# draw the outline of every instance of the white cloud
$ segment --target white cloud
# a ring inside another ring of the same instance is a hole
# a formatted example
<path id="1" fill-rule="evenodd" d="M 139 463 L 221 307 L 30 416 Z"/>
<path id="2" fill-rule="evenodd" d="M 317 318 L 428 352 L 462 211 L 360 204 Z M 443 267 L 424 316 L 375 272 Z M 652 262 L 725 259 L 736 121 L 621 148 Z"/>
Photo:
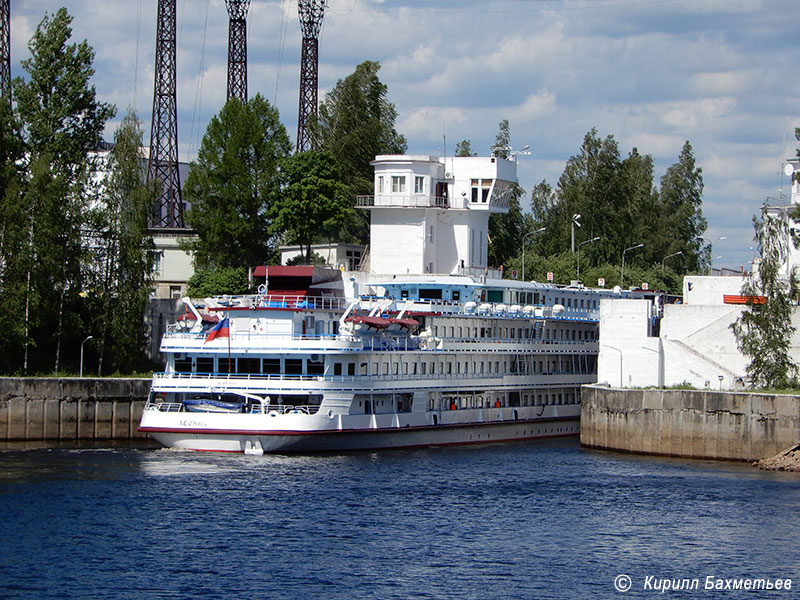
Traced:
<path id="1" fill-rule="evenodd" d="M 800 124 L 796 59 L 800 44 L 792 18 L 797 4 L 789 0 L 671 0 L 667 2 L 521 2 L 505 0 L 402 0 L 330 0 L 320 38 L 319 98 L 365 59 L 381 61 L 380 76 L 398 110 L 398 130 L 407 137 L 410 153 L 440 153 L 445 130 L 450 151 L 459 140 L 468 138 L 479 153 L 489 150 L 501 119 L 510 119 L 513 146 L 532 145 L 533 155 L 520 160 L 519 177 L 526 188 L 545 177 L 554 186 L 567 159 L 579 151 L 584 134 L 594 126 L 600 135 L 614 135 L 624 155 L 634 146 L 655 158 L 657 179 L 676 158 L 685 139 L 690 141 L 705 178 L 704 211 L 709 221 L 709 230 L 734 240 L 724 254 L 737 265 L 749 246 L 750 218 L 767 195 L 777 193 L 780 160 L 795 153 L 794 127 Z M 101 100 L 117 103 L 121 113 L 133 102 L 149 134 L 157 2 L 70 2 L 75 40 L 86 38 L 96 51 L 96 87 Z M 208 121 L 225 100 L 227 16 L 223 0 L 178 2 L 178 74 L 179 134 L 182 153 L 197 145 Z M 288 0 L 254 0 L 248 14 L 249 91 L 275 101 L 291 137 L 295 137 L 301 37 L 296 2 Z M 55 12 L 63 2 L 40 0 L 35 3 L 12 2 L 12 73 L 23 75 L 18 62 L 27 55 L 26 44 L 45 11 Z"/>

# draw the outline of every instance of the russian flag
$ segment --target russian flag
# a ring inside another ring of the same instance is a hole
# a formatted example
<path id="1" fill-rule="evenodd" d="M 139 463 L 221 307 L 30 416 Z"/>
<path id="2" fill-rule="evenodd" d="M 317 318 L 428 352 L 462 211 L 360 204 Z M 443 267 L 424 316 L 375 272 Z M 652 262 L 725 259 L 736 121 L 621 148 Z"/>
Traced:
<path id="1" fill-rule="evenodd" d="M 211 329 L 208 332 L 205 342 L 211 341 L 219 337 L 229 337 L 230 333 L 229 324 L 229 318 L 225 317 Z"/>

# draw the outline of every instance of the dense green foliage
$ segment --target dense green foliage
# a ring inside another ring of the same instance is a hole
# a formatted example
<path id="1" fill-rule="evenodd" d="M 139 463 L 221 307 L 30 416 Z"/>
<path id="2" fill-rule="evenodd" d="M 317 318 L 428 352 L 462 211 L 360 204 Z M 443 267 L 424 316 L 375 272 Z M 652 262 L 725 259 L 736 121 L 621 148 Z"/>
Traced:
<path id="1" fill-rule="evenodd" d="M 252 266 L 266 263 L 273 241 L 270 231 L 271 204 L 278 198 L 280 187 L 279 163 L 291 153 L 291 143 L 276 109 L 259 94 L 243 105 L 238 99 L 230 99 L 217 116 L 213 117 L 201 142 L 197 160 L 191 164 L 183 194 L 191 206 L 186 215 L 187 223 L 198 235 L 185 246 L 194 252 L 196 266 L 201 269 Z"/>
<path id="2" fill-rule="evenodd" d="M 93 243 L 91 248 L 93 268 L 86 274 L 90 292 L 83 295 L 94 307 L 91 312 L 94 323 L 92 329 L 98 333 L 95 345 L 99 356 L 97 373 L 124 372 L 142 366 L 146 343 L 146 335 L 143 320 L 153 285 L 155 247 L 148 228 L 148 215 L 159 193 L 158 182 L 145 183 L 143 158 L 139 150 L 142 144 L 141 123 L 130 110 L 115 133 L 114 144 L 108 158 L 108 174 L 102 199 L 91 212 L 93 218 L 88 225 L 92 226 Z"/>
<path id="3" fill-rule="evenodd" d="M 247 293 L 249 289 L 249 283 L 246 270 L 242 267 L 229 267 L 210 270 L 197 270 L 188 281 L 188 293 L 190 297 L 204 298 L 219 295 L 238 295 Z"/>
<path id="4" fill-rule="evenodd" d="M 765 388 L 784 387 L 796 383 L 798 367 L 790 355 L 791 339 L 795 329 L 792 325 L 792 314 L 800 295 L 796 273 L 794 269 L 787 276 L 781 273 L 789 254 L 790 217 L 785 210 L 778 209 L 770 211 L 764 205 L 761 218 L 754 217 L 755 240 L 759 248 L 761 259 L 755 271 L 745 280 L 741 293 L 748 298 L 748 307 L 731 326 L 740 351 L 750 359 L 747 369 L 752 385 Z"/>
<path id="5" fill-rule="evenodd" d="M 357 66 L 354 72 L 343 80 L 339 80 L 320 105 L 316 119 L 310 119 L 308 125 L 315 149 L 327 152 L 336 159 L 341 180 L 345 186 L 344 194 L 353 204 L 358 195 L 371 195 L 373 191 L 373 171 L 371 163 L 378 154 L 403 154 L 406 150 L 406 139 L 395 130 L 397 114 L 395 107 L 387 98 L 388 88 L 378 79 L 379 62 L 365 61 Z M 364 211 L 358 211 L 355 218 L 341 233 L 342 241 L 368 242 L 368 214 Z"/>
<path id="6" fill-rule="evenodd" d="M 305 246 L 305 257 L 310 260 L 312 243 L 321 237 L 333 238 L 337 232 L 349 221 L 355 218 L 352 204 L 345 195 L 345 186 L 339 180 L 336 161 L 329 153 L 309 151 L 296 154 L 283 161 L 281 165 L 282 188 L 280 196 L 271 208 L 273 217 L 272 229 L 281 234 L 287 243 Z"/>
<path id="7" fill-rule="evenodd" d="M 621 281 L 621 267 L 625 251 L 625 281 L 637 285 L 646 280 L 650 287 L 678 292 L 681 284 L 675 273 L 698 272 L 708 267 L 710 252 L 702 237 L 706 224 L 701 208 L 703 184 L 701 169 L 696 166 L 691 145 L 686 141 L 676 163 L 669 167 L 660 182 L 660 189 L 655 188 L 653 158 L 649 155 L 643 155 L 634 147 L 624 160 L 612 135 L 601 140 L 593 128 L 585 137 L 579 153 L 569 159 L 555 190 L 545 180 L 534 186 L 531 196 L 531 219 L 525 230 L 526 279 L 538 279 L 548 272 L 559 273 L 560 256 L 567 250 L 571 256 L 573 231 L 576 250 L 580 247 L 581 279 L 593 284 L 597 275 L 602 274 L 609 286 Z M 577 256 L 573 256 L 569 278 L 554 277 L 557 283 L 567 283 L 577 275 Z M 544 230 L 535 235 L 528 235 L 540 229 Z M 601 239 L 589 243 L 595 236 Z M 547 256 L 543 264 L 539 259 Z"/>
<path id="8" fill-rule="evenodd" d="M 7 326 L 0 355 L 0 371 L 26 373 L 60 369 L 75 364 L 78 346 L 92 324 L 83 296 L 94 259 L 88 252 L 84 233 L 90 213 L 88 209 L 96 191 L 93 184 L 95 162 L 89 152 L 97 147 L 105 124 L 115 113 L 113 106 L 96 101 L 94 88 L 90 83 L 94 54 L 87 42 L 70 43 L 72 19 L 63 7 L 53 15 L 46 15 L 35 31 L 28 45 L 30 57 L 21 62 L 28 78 L 16 78 L 13 83 L 14 111 L 10 112 L 5 101 L 0 109 L 0 130 L 3 166 L 0 183 L 3 187 L 0 210 L 3 220 L 0 248 L 0 317 Z"/>
<path id="9" fill-rule="evenodd" d="M 512 190 L 507 213 L 494 213 L 490 215 L 488 230 L 489 234 L 488 257 L 490 265 L 503 265 L 512 257 L 521 252 L 524 235 L 526 234 L 526 226 L 530 226 L 530 219 L 523 214 L 521 200 L 526 193 L 516 180 Z M 492 155 L 507 159 L 511 158 L 510 137 L 510 128 L 508 120 L 504 119 L 499 124 L 498 133 L 491 151 Z M 462 152 L 470 152 L 468 142 L 466 147 L 461 149 Z"/>

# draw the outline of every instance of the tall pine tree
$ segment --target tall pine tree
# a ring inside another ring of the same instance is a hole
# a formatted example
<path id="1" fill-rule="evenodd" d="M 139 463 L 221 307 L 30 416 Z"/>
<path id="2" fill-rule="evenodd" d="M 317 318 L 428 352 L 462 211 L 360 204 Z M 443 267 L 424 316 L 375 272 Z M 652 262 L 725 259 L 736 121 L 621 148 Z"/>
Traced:
<path id="1" fill-rule="evenodd" d="M 53 15 L 46 15 L 37 28 L 28 45 L 31 56 L 21 63 L 29 78 L 16 78 L 13 83 L 17 114 L 22 126 L 28 178 L 19 198 L 26 216 L 16 224 L 26 231 L 26 241 L 17 258 L 20 263 L 18 271 L 24 283 L 23 337 L 20 341 L 22 361 L 21 370 L 26 373 L 32 368 L 43 369 L 48 361 L 53 369 L 59 371 L 63 341 L 75 344 L 74 338 L 81 336 L 81 320 L 76 311 L 81 288 L 82 229 L 94 164 L 89 152 L 98 146 L 105 123 L 114 115 L 115 109 L 109 104 L 98 102 L 92 84 L 94 52 L 86 41 L 70 44 L 72 18 L 63 7 Z"/>

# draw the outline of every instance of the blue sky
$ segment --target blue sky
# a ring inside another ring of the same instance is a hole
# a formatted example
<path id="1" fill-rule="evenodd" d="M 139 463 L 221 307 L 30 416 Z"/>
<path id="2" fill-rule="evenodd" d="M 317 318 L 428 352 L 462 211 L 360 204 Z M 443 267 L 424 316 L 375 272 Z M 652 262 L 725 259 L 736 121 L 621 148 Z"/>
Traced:
<path id="1" fill-rule="evenodd" d="M 796 155 L 795 127 L 800 126 L 800 80 L 796 58 L 800 53 L 796 1 L 774 0 L 329 0 L 320 38 L 320 98 L 364 59 L 380 61 L 380 76 L 399 112 L 397 129 L 407 137 L 409 153 L 441 155 L 445 136 L 448 154 L 464 138 L 481 154 L 488 153 L 502 118 L 510 121 L 513 148 L 531 145 L 531 155 L 519 158 L 519 180 L 527 191 L 544 178 L 554 187 L 567 159 L 578 152 L 584 135 L 594 126 L 601 136 L 614 135 L 624 156 L 634 147 L 655 159 L 657 180 L 677 158 L 684 141 L 690 140 L 705 181 L 703 212 L 709 224 L 707 237 L 714 242 L 715 266 L 750 269 L 753 215 L 768 197 L 776 199 L 790 188 L 781 173 L 784 158 Z M 157 0 L 124 0 L 53 2 L 46 0 L 12 0 L 12 74 L 22 75 L 19 63 L 27 54 L 26 43 L 45 12 L 66 4 L 73 17 L 73 39 L 87 39 L 96 51 L 96 88 L 100 99 L 117 104 L 120 114 L 133 105 L 149 134 Z M 182 158 L 192 159 L 208 122 L 226 100 L 227 14 L 223 0 L 178 0 L 178 131 Z M 276 105 L 293 140 L 296 134 L 301 36 L 295 0 L 253 1 L 248 16 L 248 88 Z M 118 119 L 107 130 L 109 140 Z"/>

